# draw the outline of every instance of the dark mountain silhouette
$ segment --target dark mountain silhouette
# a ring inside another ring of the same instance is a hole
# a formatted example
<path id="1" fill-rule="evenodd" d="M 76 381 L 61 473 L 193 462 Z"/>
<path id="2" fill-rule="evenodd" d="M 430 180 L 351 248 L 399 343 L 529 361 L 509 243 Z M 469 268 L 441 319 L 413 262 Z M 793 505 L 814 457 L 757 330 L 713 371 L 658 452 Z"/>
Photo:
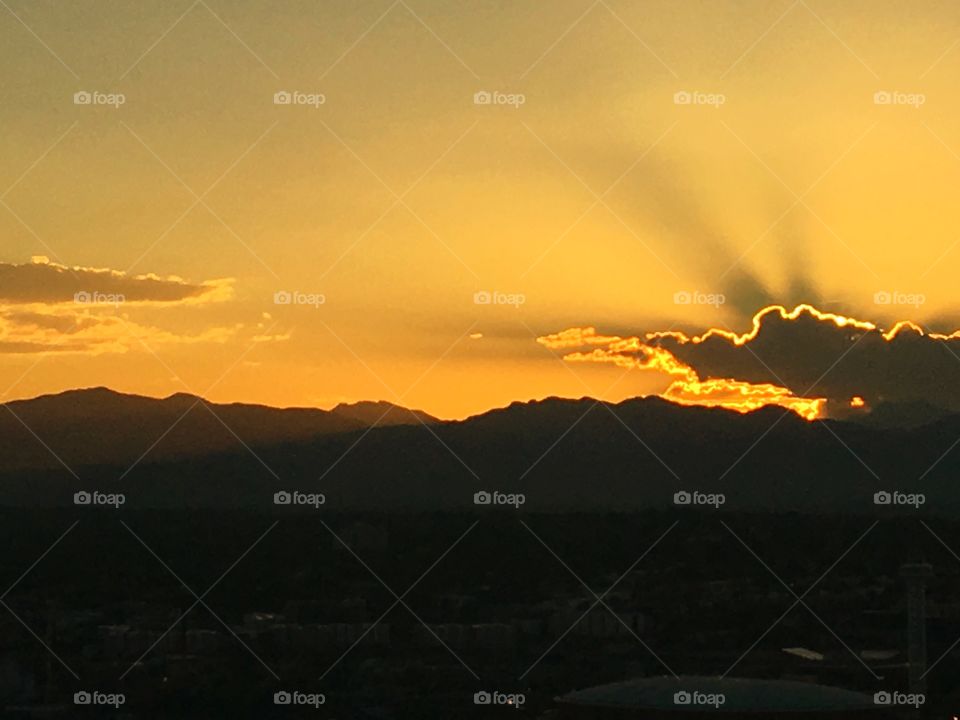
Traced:
<path id="1" fill-rule="evenodd" d="M 250 404 L 215 404 L 184 392 L 160 399 L 120 393 L 100 387 L 70 391 L 6 404 L 6 410 L 0 410 L 0 467 L 6 470 L 36 468 L 62 468 L 59 458 L 70 467 L 92 465 L 129 465 L 140 459 L 150 461 L 207 455 L 240 449 L 245 445 L 267 445 L 306 440 L 323 434 L 349 432 L 370 427 L 438 421 L 429 415 L 382 402 L 340 405 L 330 411 L 308 408 L 282 409 Z"/>
<path id="2" fill-rule="evenodd" d="M 657 398 L 639 398 L 618 403 L 557 399 L 515 404 L 461 421 L 418 421 L 369 428 L 334 411 L 281 410 L 247 406 L 212 406 L 247 445 L 240 444 L 208 410 L 199 407 L 177 425 L 181 434 L 160 453 L 151 452 L 128 474 L 125 470 L 143 451 L 133 447 L 131 437 L 154 439 L 165 430 L 159 420 L 173 420 L 197 399 L 180 396 L 152 402 L 99 390 L 98 410 L 110 412 L 89 429 L 90 413 L 63 411 L 53 419 L 42 414 L 47 402 L 59 408 L 65 399 L 41 398 L 14 409 L 34 408 L 35 415 L 23 419 L 49 429 L 55 445 L 70 449 L 77 480 L 67 470 L 48 461 L 39 469 L 25 469 L 24 457 L 35 458 L 46 451 L 36 439 L 22 433 L 16 442 L 4 435 L 5 450 L 0 460 L 0 505 L 67 505 L 78 488 L 124 492 L 129 507 L 242 507 L 267 512 L 297 510 L 274 506 L 272 493 L 282 490 L 325 494 L 324 512 L 343 510 L 415 511 L 470 508 L 489 513 L 499 509 L 474 505 L 474 494 L 482 491 L 524 494 L 523 510 L 578 512 L 673 508 L 677 491 L 724 494 L 723 509 L 830 513 L 957 512 L 960 508 L 960 452 L 952 452 L 960 433 L 960 416 L 951 415 L 917 428 L 889 428 L 835 420 L 808 422 L 781 408 L 767 407 L 745 415 L 722 409 L 680 406 Z M 874 494 L 880 491 L 925 494 L 923 507 L 875 505 Z M 374 412 L 409 421 L 409 410 L 363 406 L 359 414 L 369 422 Z M 127 440 L 123 453 L 110 445 L 117 436 Z M 711 508 L 680 507 L 680 512 L 717 512 Z M 159 414 L 144 420 L 142 407 L 152 407 Z"/>
<path id="3" fill-rule="evenodd" d="M 884 402 L 879 404 L 870 412 L 860 417 L 860 421 L 865 424 L 876 427 L 889 428 L 916 428 L 931 424 L 952 414 L 950 410 L 924 401 L 906 401 L 902 402 Z"/>
<path id="4" fill-rule="evenodd" d="M 413 425 L 422 421 L 429 424 L 439 422 L 435 417 L 421 411 L 404 408 L 385 401 L 363 401 L 350 404 L 344 403 L 338 404 L 331 412 L 339 417 L 350 418 L 358 421 L 364 426 Z"/>

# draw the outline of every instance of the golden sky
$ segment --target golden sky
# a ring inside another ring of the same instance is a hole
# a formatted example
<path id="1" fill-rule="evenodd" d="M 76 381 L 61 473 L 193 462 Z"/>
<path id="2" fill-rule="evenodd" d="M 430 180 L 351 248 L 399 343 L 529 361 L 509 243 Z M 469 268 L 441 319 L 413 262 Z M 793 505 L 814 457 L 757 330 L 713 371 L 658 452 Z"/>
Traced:
<path id="1" fill-rule="evenodd" d="M 7 0 L 0 23 L 0 400 L 95 385 L 159 397 L 187 390 L 215 400 L 326 407 L 341 401 L 384 398 L 446 417 L 461 417 L 511 402 L 552 395 L 617 399 L 667 389 L 669 374 L 599 363 L 569 363 L 537 338 L 577 326 L 625 337 L 656 331 L 750 330 L 752 315 L 765 305 L 805 303 L 886 326 L 905 317 L 944 333 L 956 330 L 960 154 L 960 6 L 955 2 L 768 0 L 762 2 L 579 0 L 485 2 L 432 0 L 73 2 Z M 291 104 L 275 104 L 278 91 L 295 94 Z"/>

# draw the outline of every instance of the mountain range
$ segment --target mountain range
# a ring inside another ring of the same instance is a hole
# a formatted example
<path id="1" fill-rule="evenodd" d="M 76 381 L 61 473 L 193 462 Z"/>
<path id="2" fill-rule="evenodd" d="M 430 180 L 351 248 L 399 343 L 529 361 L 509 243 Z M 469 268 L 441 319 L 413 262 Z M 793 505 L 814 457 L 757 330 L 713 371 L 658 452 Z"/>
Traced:
<path id="1" fill-rule="evenodd" d="M 284 490 L 323 495 L 323 510 L 415 511 L 466 509 L 481 511 L 612 511 L 672 507 L 684 493 L 694 497 L 687 511 L 746 510 L 814 512 L 954 512 L 959 509 L 960 417 L 931 408 L 881 407 L 857 420 L 808 421 L 772 405 L 746 414 L 715 408 L 681 406 L 653 397 L 609 403 L 587 398 L 519 402 L 460 421 L 442 421 L 425 413 L 381 402 L 340 405 L 331 410 L 212 403 L 189 394 L 153 399 L 93 388 L 9 403 L 0 415 L 0 506 L 67 506 L 78 489 L 122 492 L 132 507 L 227 507 L 269 511 L 316 510 L 274 506 L 273 493 Z M 489 493 L 499 508 L 475 504 L 476 493 Z M 875 493 L 890 493 L 891 503 L 875 504 Z"/>
<path id="2" fill-rule="evenodd" d="M 329 411 L 312 408 L 277 408 L 242 403 L 217 404 L 183 392 L 161 399 L 119 393 L 100 386 L 6 403 L 7 412 L 0 412 L 0 470 L 53 468 L 95 465 L 130 465 L 140 458 L 153 461 L 202 456 L 247 446 L 259 446 L 305 440 L 326 434 L 350 432 L 371 427 L 439 422 L 429 414 L 380 401 L 341 404 Z"/>

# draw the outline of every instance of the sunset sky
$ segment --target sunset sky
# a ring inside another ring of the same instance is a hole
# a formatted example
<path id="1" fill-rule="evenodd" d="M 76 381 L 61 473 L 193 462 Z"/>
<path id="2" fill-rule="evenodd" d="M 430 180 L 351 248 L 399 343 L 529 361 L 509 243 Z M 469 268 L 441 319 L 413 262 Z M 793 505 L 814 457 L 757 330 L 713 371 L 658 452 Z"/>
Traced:
<path id="1" fill-rule="evenodd" d="M 806 304 L 888 328 L 902 318 L 943 334 L 959 329 L 960 184 L 960 4 L 951 1 L 823 0 L 716 1 L 530 0 L 152 1 L 3 0 L 0 17 L 0 400 L 97 385 L 156 397 L 189 391 L 213 400 L 328 407 L 342 401 L 385 399 L 454 419 L 520 400 L 556 396 L 616 399 L 666 390 L 670 374 L 609 363 L 568 362 L 541 337 L 584 326 L 609 336 L 632 337 L 655 331 L 750 330 L 753 314 L 768 304 Z M 299 93 L 296 104 L 274 104 L 277 92 Z M 91 104 L 74 103 L 77 91 L 95 94 Z M 483 90 L 495 94 L 490 105 L 474 101 Z M 287 292 L 306 304 L 277 304 Z"/>

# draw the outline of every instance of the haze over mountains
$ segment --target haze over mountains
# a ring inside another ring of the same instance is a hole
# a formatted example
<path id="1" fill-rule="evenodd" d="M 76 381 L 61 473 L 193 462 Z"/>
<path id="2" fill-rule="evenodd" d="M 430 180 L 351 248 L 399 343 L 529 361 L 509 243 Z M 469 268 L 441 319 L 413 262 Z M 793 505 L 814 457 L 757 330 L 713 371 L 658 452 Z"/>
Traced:
<path id="1" fill-rule="evenodd" d="M 953 512 L 960 509 L 960 452 L 952 452 L 960 437 L 960 417 L 931 408 L 882 408 L 856 422 L 832 420 L 810 422 L 774 406 L 743 415 L 729 410 L 679 406 L 658 398 L 637 398 L 614 404 L 588 399 L 521 402 L 460 421 L 441 421 L 426 414 L 382 403 L 342 405 L 329 411 L 211 404 L 189 395 L 176 395 L 161 400 L 125 395 L 99 388 L 15 402 L 0 417 L 0 505 L 50 506 L 71 504 L 73 492 L 81 489 L 124 492 L 128 507 L 242 507 L 274 513 L 273 493 L 281 489 L 324 494 L 323 513 L 344 510 L 407 511 L 475 509 L 474 494 L 481 491 L 524 494 L 523 510 L 606 511 L 674 507 L 675 492 L 723 493 L 723 509 L 819 512 Z M 875 506 L 874 494 L 881 491 L 924 494 L 921 508 Z"/>

